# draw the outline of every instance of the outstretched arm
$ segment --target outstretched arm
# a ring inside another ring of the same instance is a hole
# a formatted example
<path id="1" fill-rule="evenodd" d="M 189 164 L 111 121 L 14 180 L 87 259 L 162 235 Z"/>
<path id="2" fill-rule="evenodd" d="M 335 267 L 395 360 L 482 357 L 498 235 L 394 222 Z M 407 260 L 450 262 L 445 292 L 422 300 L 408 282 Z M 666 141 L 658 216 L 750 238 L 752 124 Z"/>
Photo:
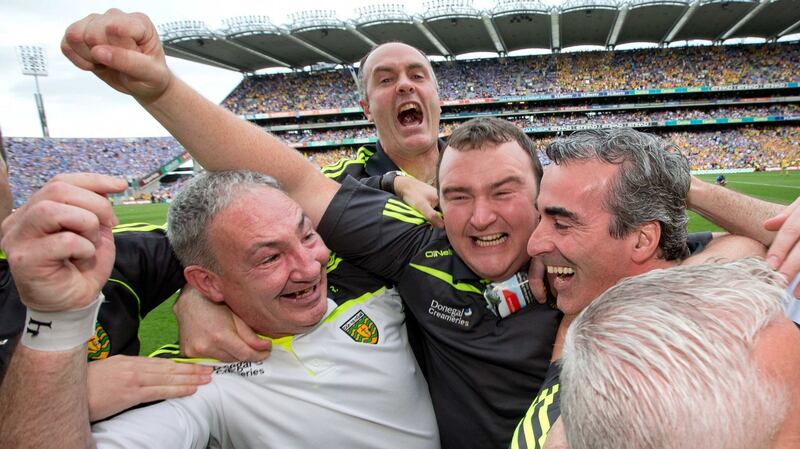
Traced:
<path id="1" fill-rule="evenodd" d="M 782 211 L 785 207 L 741 194 L 730 189 L 704 182 L 693 176 L 688 198 L 688 208 L 731 233 L 746 236 L 759 241 L 765 245 L 771 245 L 776 233 L 764 228 L 764 222 Z"/>
<path id="2" fill-rule="evenodd" d="M 4 221 L 2 246 L 7 254 L 11 271 L 22 300 L 28 309 L 25 332 L 9 366 L 9 370 L 0 390 L 0 409 L 5 414 L 0 421 L 0 447 L 30 448 L 67 447 L 87 447 L 91 446 L 86 378 L 86 341 L 93 330 L 100 290 L 111 272 L 114 256 L 114 245 L 111 229 L 117 221 L 105 194 L 125 190 L 126 184 L 123 180 L 99 175 L 60 175 L 31 197 L 27 204 Z"/>
<path id="3" fill-rule="evenodd" d="M 769 247 L 765 258 L 770 266 L 784 274 L 790 280 L 800 271 L 800 206 L 800 199 L 796 200 L 788 207 L 760 200 L 738 193 L 727 188 L 710 184 L 693 177 L 687 207 L 732 233 L 749 237 Z"/>
<path id="4" fill-rule="evenodd" d="M 176 77 L 169 69 L 155 27 L 145 15 L 137 13 L 127 14 L 114 8 L 101 15 L 91 15 L 68 27 L 61 45 L 63 53 L 80 69 L 91 71 L 116 90 L 131 95 L 179 141 L 201 165 L 210 170 L 248 169 L 265 173 L 275 177 L 292 197 L 299 203 L 314 222 L 318 223 L 325 209 L 338 188 L 338 184 L 322 175 L 316 167 L 284 143 L 257 127 L 212 103 Z"/>

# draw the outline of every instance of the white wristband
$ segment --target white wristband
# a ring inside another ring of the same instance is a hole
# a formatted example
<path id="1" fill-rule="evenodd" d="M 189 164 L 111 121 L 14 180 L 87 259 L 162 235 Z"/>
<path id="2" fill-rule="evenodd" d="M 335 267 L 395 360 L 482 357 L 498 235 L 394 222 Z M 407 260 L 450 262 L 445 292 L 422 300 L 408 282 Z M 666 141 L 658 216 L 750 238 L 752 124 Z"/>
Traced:
<path id="1" fill-rule="evenodd" d="M 29 348 L 40 351 L 66 351 L 86 344 L 89 339 L 95 332 L 95 325 L 99 307 L 104 299 L 102 291 L 92 303 L 81 309 L 58 312 L 44 312 L 27 309 L 26 322 L 20 343 Z"/>

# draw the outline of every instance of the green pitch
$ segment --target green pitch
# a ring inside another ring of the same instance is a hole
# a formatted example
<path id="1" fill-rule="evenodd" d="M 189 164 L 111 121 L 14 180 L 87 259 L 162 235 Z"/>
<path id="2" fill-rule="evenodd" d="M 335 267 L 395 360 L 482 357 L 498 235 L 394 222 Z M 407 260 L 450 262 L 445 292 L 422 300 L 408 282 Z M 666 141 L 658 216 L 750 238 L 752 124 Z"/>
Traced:
<path id="1" fill-rule="evenodd" d="M 162 225 L 166 223 L 166 217 L 168 208 L 168 204 L 162 203 L 157 204 L 144 204 L 115 206 L 114 209 L 116 214 L 119 219 L 121 224 L 134 223 L 149 223 L 158 225 Z"/>
<path id="2" fill-rule="evenodd" d="M 800 172 L 792 172 L 785 174 L 778 172 L 763 173 L 733 174 L 726 175 L 728 188 L 769 201 L 785 204 L 789 204 L 800 195 Z M 174 298 L 154 310 L 143 320 L 140 332 L 142 347 L 141 353 L 145 355 L 163 344 L 177 342 L 177 328 L 171 309 Z M 167 204 L 146 204 L 144 205 L 118 206 L 115 210 L 122 223 L 144 222 L 161 225 L 166 222 Z M 689 212 L 689 232 L 696 232 L 710 230 L 716 231 L 721 230 L 696 214 Z M 699 178 L 713 183 L 717 175 L 704 175 Z"/>
<path id="3" fill-rule="evenodd" d="M 800 170 L 785 174 L 778 172 L 768 172 L 733 174 L 726 174 L 727 188 L 768 201 L 783 204 L 788 204 L 794 201 L 800 194 Z M 689 223 L 688 227 L 690 232 L 696 232 L 709 230 L 716 231 L 722 230 L 696 214 L 689 212 Z M 714 182 L 718 175 L 702 175 L 698 177 L 708 182 Z"/>

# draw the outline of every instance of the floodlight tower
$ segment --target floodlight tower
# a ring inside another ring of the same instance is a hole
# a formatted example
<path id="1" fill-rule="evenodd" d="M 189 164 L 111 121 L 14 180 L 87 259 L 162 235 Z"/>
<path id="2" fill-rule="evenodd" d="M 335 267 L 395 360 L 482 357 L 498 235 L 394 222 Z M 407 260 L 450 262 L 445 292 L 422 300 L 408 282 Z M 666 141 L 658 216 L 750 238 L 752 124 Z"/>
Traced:
<path id="1" fill-rule="evenodd" d="M 23 75 L 30 75 L 34 77 L 35 81 L 36 91 L 34 95 L 38 111 L 42 132 L 44 137 L 49 137 L 49 132 L 47 124 L 43 101 L 39 86 L 38 76 L 48 76 L 46 58 L 43 47 L 37 46 L 17 46 L 17 52 L 18 60 Z"/>

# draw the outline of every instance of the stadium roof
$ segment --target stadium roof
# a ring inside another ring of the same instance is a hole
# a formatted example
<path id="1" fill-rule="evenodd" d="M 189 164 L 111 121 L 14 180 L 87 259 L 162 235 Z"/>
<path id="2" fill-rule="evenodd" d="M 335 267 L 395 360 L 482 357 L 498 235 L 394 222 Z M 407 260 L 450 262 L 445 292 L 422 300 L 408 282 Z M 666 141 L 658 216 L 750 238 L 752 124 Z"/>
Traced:
<path id="1" fill-rule="evenodd" d="M 355 62 L 374 45 L 391 41 L 405 41 L 431 55 L 450 57 L 473 52 L 493 52 L 501 55 L 520 49 L 548 49 L 554 51 L 580 45 L 595 45 L 609 48 L 628 43 L 647 43 L 668 44 L 672 42 L 698 39 L 721 42 L 727 39 L 754 37 L 771 40 L 800 31 L 800 0 L 631 0 L 623 3 L 616 0 L 571 0 L 559 7 L 550 7 L 533 0 L 498 0 L 493 8 L 486 10 L 475 9 L 472 0 L 431 0 L 426 3 L 425 13 L 410 16 L 401 4 L 380 4 L 359 8 L 357 17 L 342 20 L 332 11 L 321 10 L 305 11 L 293 14 L 288 25 L 276 25 L 266 16 L 244 16 L 225 19 L 223 28 L 212 30 L 203 22 L 187 20 L 169 23 L 159 26 L 167 55 L 246 73 L 273 67 L 300 68 L 317 64 L 350 64 Z"/>

